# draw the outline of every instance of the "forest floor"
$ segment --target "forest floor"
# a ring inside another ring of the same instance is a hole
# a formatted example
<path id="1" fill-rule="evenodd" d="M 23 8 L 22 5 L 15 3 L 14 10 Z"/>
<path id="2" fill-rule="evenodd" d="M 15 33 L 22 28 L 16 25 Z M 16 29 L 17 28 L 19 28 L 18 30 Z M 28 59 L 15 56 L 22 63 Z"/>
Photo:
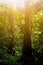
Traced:
<path id="1" fill-rule="evenodd" d="M 5 53 L 2 51 L 0 51 L 0 65 L 43 65 L 43 52 L 39 53 L 38 54 L 35 50 L 34 54 L 33 52 L 32 55 L 27 55 L 29 56 L 22 55 L 22 56 L 18 58 L 17 56 L 13 56 L 7 53 Z"/>

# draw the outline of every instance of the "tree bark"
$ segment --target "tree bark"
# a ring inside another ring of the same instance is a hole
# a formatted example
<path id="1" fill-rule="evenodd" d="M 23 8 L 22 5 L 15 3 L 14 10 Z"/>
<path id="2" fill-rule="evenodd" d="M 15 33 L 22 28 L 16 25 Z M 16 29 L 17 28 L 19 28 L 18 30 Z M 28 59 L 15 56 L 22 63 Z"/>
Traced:
<path id="1" fill-rule="evenodd" d="M 26 4 L 25 13 L 25 18 L 24 31 L 24 36 L 23 49 L 23 53 L 27 55 L 31 54 L 31 36 L 30 27 L 30 22 L 29 24 L 30 20 L 29 9 L 28 11 L 27 6 Z"/>

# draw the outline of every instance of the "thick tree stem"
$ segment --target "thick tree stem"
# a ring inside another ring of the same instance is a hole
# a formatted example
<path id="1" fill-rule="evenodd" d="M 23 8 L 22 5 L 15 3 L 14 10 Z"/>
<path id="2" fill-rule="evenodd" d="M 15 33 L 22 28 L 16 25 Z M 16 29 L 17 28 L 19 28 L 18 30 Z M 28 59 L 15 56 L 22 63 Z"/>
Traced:
<path id="1" fill-rule="evenodd" d="M 23 53 L 28 55 L 31 54 L 31 37 L 30 26 L 29 22 L 30 22 L 28 11 L 27 9 L 25 12 L 25 19 L 24 32 L 24 38 L 23 49 Z"/>

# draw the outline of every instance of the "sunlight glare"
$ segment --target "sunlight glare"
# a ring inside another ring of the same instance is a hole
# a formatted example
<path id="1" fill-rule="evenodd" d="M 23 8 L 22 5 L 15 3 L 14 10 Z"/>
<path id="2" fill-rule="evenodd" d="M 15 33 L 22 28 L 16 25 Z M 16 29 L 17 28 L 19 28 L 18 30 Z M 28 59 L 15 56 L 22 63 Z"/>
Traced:
<path id="1" fill-rule="evenodd" d="M 25 7 L 24 2 L 24 0 L 0 0 L 0 3 L 3 4 L 8 5 L 6 6 L 11 6 L 15 8 L 24 8 Z"/>

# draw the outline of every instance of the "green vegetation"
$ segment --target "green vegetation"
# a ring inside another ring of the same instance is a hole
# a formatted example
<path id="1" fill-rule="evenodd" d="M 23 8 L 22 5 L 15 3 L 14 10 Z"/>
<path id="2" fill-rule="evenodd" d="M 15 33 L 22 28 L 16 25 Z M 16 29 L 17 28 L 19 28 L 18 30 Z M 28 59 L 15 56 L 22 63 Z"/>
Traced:
<path id="1" fill-rule="evenodd" d="M 43 10 L 38 11 L 37 13 L 32 10 L 33 11 L 29 10 L 26 10 L 26 12 L 22 11 L 22 12 L 18 10 L 14 10 L 10 7 L 1 6 L 0 9 L 0 65 L 2 64 L 3 65 L 43 65 Z"/>

